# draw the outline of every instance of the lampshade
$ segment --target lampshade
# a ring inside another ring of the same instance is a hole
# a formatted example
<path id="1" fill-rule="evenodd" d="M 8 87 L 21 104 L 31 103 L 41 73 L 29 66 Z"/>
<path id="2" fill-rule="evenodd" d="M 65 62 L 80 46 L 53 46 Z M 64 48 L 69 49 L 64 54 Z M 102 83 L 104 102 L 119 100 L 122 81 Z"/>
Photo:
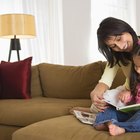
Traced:
<path id="1" fill-rule="evenodd" d="M 32 38 L 36 35 L 35 30 L 35 23 L 34 16 L 27 14 L 3 14 L 5 15 L 0 15 L 0 37 L 6 38 L 10 38 L 11 39 L 9 53 L 8 60 L 9 62 L 11 58 L 11 54 L 12 50 L 16 50 L 17 52 L 17 57 L 19 61 L 20 59 L 19 50 L 21 50 L 20 41 L 19 39 L 22 38 Z"/>
<path id="2" fill-rule="evenodd" d="M 33 15 L 25 14 L 3 14 L 5 15 L 0 15 L 0 37 L 7 38 L 14 38 L 16 35 L 16 38 L 31 38 L 35 36 L 36 35 L 35 28 L 35 22 L 34 17 Z"/>

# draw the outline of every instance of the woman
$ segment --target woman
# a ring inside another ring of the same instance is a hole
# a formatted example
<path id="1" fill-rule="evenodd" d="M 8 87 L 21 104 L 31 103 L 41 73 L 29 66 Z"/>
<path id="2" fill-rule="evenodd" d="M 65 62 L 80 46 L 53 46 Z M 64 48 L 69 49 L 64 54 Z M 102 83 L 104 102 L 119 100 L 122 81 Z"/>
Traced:
<path id="1" fill-rule="evenodd" d="M 99 112 L 96 117 L 95 124 L 94 122 L 94 127 L 98 130 L 109 130 L 110 135 L 119 135 L 128 132 L 140 132 L 140 109 L 125 113 L 117 110 L 112 106 L 110 106 L 102 112 Z M 119 93 L 118 97 L 123 103 L 128 104 L 135 104 L 140 103 L 140 45 L 138 42 L 138 45 L 133 49 L 132 56 L 132 66 L 130 80 L 130 91 L 124 91 Z"/>
<path id="2" fill-rule="evenodd" d="M 133 29 L 129 24 L 122 20 L 116 18 L 110 17 L 108 17 L 101 22 L 97 31 L 97 34 L 99 51 L 104 55 L 108 62 L 101 78 L 96 86 L 89 96 L 91 96 L 92 104 L 90 109 L 88 108 L 76 107 L 72 109 L 71 108 L 71 113 L 74 109 L 78 110 L 94 112 L 95 111 L 104 111 L 108 106 L 108 104 L 103 101 L 103 93 L 110 88 L 114 79 L 119 68 L 120 67 L 126 77 L 126 83 L 121 87 L 125 89 L 123 90 L 128 90 L 130 89 L 129 84 L 129 80 L 131 65 L 131 53 L 136 45 L 138 41 L 138 37 Z"/>
<path id="3" fill-rule="evenodd" d="M 97 31 L 98 42 L 99 48 L 98 48 L 101 53 L 105 56 L 108 62 L 105 69 L 104 73 L 98 84 L 97 84 L 95 88 L 91 93 L 91 99 L 93 104 L 95 108 L 96 107 L 98 111 L 102 111 L 107 108 L 107 104 L 102 100 L 103 98 L 103 93 L 111 87 L 113 81 L 119 67 L 121 67 L 126 77 L 126 81 L 124 85 L 125 89 L 127 90 L 131 89 L 129 87 L 129 78 L 131 66 L 131 53 L 135 46 L 138 41 L 138 38 L 135 32 L 131 26 L 127 23 L 124 21 L 112 17 L 108 17 L 101 22 Z"/>

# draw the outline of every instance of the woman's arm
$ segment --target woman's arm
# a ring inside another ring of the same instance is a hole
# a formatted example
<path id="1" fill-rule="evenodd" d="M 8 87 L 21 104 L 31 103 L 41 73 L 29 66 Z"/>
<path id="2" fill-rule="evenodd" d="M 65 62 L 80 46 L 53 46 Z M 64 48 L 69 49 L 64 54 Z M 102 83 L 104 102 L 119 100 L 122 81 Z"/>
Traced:
<path id="1" fill-rule="evenodd" d="M 114 79 L 116 75 L 119 68 L 119 67 L 120 66 L 116 65 L 111 68 L 107 65 L 109 64 L 107 63 L 105 68 L 104 71 L 104 72 L 100 80 L 99 79 L 99 83 L 104 83 L 105 84 L 110 88 L 112 85 Z"/>
<path id="2" fill-rule="evenodd" d="M 107 105 L 103 100 L 103 93 L 110 88 L 115 77 L 118 70 L 119 66 L 117 65 L 112 68 L 110 68 L 107 64 L 106 66 L 104 72 L 101 79 L 100 78 L 99 82 L 91 93 L 91 95 L 90 93 L 92 103 L 94 104 L 99 111 L 103 111 L 107 106 Z"/>
<path id="3" fill-rule="evenodd" d="M 91 95 L 90 93 L 92 103 L 94 104 L 98 111 L 103 111 L 107 106 L 106 102 L 103 101 L 103 93 L 110 88 L 105 84 L 103 83 L 98 83 L 94 89 L 91 93 Z"/>

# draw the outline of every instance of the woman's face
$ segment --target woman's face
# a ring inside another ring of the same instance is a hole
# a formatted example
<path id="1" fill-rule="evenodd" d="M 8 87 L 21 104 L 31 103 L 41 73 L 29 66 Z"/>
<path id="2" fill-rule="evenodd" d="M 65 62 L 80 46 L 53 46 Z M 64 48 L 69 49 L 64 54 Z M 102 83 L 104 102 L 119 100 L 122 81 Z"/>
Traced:
<path id="1" fill-rule="evenodd" d="M 132 37 L 130 33 L 125 32 L 123 33 L 121 34 L 123 35 L 114 36 L 110 36 L 108 40 L 105 42 L 107 46 L 113 50 L 113 51 L 120 52 L 131 52 L 131 51 L 133 48 L 133 41 Z"/>
<path id="2" fill-rule="evenodd" d="M 140 56 L 133 56 L 134 67 L 136 72 L 140 75 Z"/>

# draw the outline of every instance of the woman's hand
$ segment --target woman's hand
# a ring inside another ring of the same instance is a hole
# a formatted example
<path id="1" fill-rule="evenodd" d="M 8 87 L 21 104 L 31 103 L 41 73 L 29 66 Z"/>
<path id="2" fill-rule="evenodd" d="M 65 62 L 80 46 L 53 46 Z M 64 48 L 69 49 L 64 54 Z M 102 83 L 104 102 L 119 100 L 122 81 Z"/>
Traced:
<path id="1" fill-rule="evenodd" d="M 131 101 L 132 96 L 130 91 L 128 90 L 124 90 L 120 92 L 118 96 L 119 100 L 122 100 L 120 101 L 126 104 Z"/>
<path id="2" fill-rule="evenodd" d="M 103 94 L 108 88 L 108 86 L 107 85 L 103 83 L 100 83 L 96 85 L 95 89 L 91 92 L 90 97 L 91 95 L 91 100 L 94 105 L 97 109 L 99 112 L 100 110 L 100 112 L 105 110 L 108 106 L 108 104 L 104 101 L 103 100 Z"/>

